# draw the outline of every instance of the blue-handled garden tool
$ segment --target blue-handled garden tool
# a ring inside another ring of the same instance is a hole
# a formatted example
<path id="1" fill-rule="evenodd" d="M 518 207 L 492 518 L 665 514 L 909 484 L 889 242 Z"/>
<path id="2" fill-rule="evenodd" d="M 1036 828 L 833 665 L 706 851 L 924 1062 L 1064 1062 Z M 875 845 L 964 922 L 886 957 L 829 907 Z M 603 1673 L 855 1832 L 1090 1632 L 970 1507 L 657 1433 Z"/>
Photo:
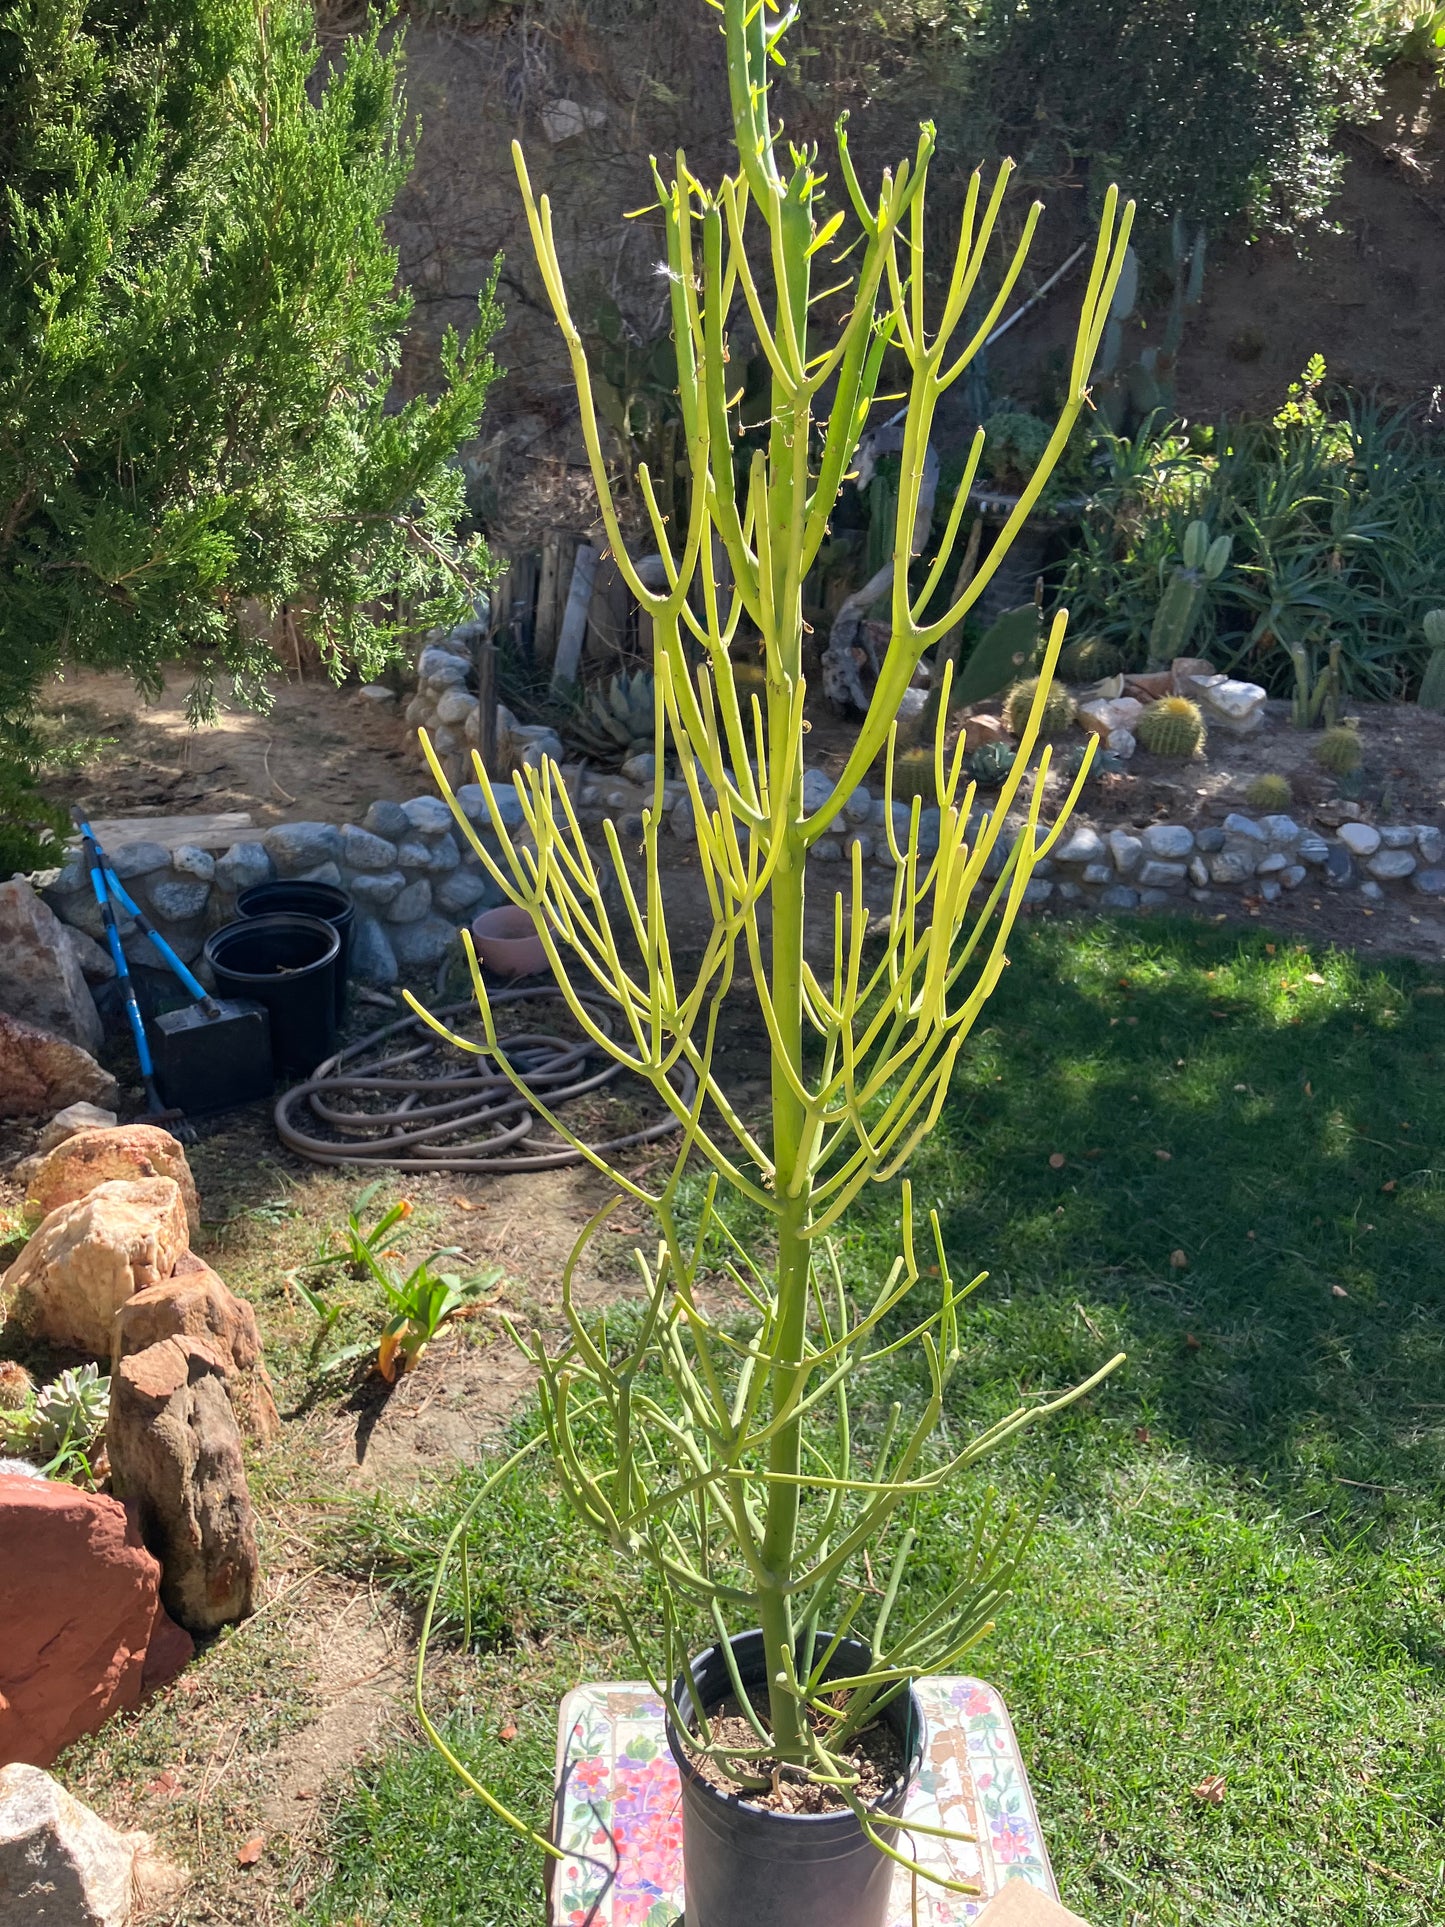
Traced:
<path id="1" fill-rule="evenodd" d="M 77 812 L 73 813 L 120 985 L 140 1067 L 150 1117 L 157 1122 L 179 1122 L 187 1112 L 219 1110 L 270 1096 L 273 1082 L 268 1013 L 257 1003 L 218 999 L 209 993 L 147 918 L 117 878 L 88 822 Z M 195 1002 L 183 1009 L 158 1015 L 147 1033 L 114 914 L 119 904 Z"/>

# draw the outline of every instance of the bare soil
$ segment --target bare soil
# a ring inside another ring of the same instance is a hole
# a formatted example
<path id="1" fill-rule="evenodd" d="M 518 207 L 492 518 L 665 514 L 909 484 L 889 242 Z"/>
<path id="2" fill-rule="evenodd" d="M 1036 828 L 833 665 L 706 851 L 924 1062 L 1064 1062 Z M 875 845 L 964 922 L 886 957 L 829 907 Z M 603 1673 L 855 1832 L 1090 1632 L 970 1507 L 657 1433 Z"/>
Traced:
<path id="1" fill-rule="evenodd" d="M 289 821 L 349 822 L 376 797 L 404 800 L 432 787 L 411 734 L 395 707 L 360 698 L 354 685 L 338 687 L 323 676 L 299 680 L 278 673 L 272 680 L 273 707 L 267 716 L 239 709 L 224 710 L 215 725 L 191 727 L 184 706 L 188 677 L 174 666 L 161 699 L 148 704 L 123 674 L 73 669 L 46 687 L 43 708 L 67 741 L 100 737 L 103 743 L 85 767 L 50 779 L 44 787 L 58 802 L 83 802 L 92 818 L 249 811 L 258 830 Z"/>
<path id="2" fill-rule="evenodd" d="M 746 1754 L 760 1744 L 753 1727 L 740 1710 L 735 1696 L 729 1694 L 708 1721 L 713 1744 L 738 1750 L 734 1773 L 726 1772 L 724 1762 L 708 1756 L 696 1760 L 697 1771 L 707 1783 L 726 1795 L 741 1791 L 743 1803 L 761 1810 L 791 1814 L 812 1814 L 846 1810 L 847 1804 L 835 1789 L 819 1784 L 773 1759 L 747 1759 Z M 866 1806 L 872 1806 L 897 1786 L 905 1764 L 903 1743 L 891 1726 L 879 1719 L 863 1729 L 841 1755 L 856 1776 L 855 1796 Z M 752 1695 L 756 1711 L 766 1714 L 766 1696 Z M 821 1715 L 810 1715 L 820 1735 L 825 1727 Z"/>

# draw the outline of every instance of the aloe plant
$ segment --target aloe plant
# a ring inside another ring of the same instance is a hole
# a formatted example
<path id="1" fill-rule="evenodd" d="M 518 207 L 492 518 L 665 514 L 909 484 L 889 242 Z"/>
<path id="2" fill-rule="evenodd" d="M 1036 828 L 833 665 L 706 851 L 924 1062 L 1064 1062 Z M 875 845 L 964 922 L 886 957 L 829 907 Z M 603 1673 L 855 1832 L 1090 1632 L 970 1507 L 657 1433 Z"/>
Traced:
<path id="1" fill-rule="evenodd" d="M 1093 1383 L 1014 1412 L 963 1445 L 939 1446 L 938 1425 L 959 1359 L 960 1285 L 930 1213 L 927 1250 L 906 1181 L 898 1261 L 858 1302 L 846 1288 L 832 1243 L 865 1185 L 894 1181 L 939 1116 L 959 1054 L 998 976 L 1032 870 L 1060 832 L 1039 822 L 1048 747 L 1024 789 L 1066 624 L 1055 620 L 1017 759 L 987 813 L 938 733 L 931 763 L 939 831 L 924 839 L 915 795 L 906 830 L 885 830 L 895 875 L 889 933 L 876 953 L 866 946 L 860 853 L 831 910 L 831 964 L 815 967 L 806 945 L 808 856 L 881 753 L 892 775 L 896 712 L 920 660 L 985 592 L 1074 428 L 1123 257 L 1132 211 L 1107 194 L 1059 419 L 995 546 L 948 609 L 924 619 L 950 562 L 983 448 L 976 434 L 926 581 L 910 582 L 911 540 L 935 411 L 1009 304 L 1040 210 L 1032 208 L 990 299 L 973 299 L 993 258 L 1010 167 L 969 183 L 953 255 L 935 280 L 924 273 L 925 194 L 935 131 L 869 194 L 838 126 L 837 193 L 824 202 L 816 152 L 779 149 L 769 111 L 769 70 L 788 20 L 771 0 L 724 0 L 722 12 L 739 166 L 711 189 L 679 157 L 671 180 L 658 175 L 691 493 L 685 524 L 666 522 L 646 468 L 637 477 L 667 585 L 655 591 L 639 576 L 620 529 L 584 344 L 570 309 L 547 199 L 535 197 L 520 149 L 513 150 L 541 275 L 573 365 L 588 456 L 610 547 L 654 634 L 656 788 L 642 816 L 640 880 L 629 870 L 615 825 L 604 823 L 605 861 L 591 851 L 555 764 L 515 776 L 526 830 L 511 836 L 486 770 L 477 770 L 492 822 L 484 843 L 452 799 L 460 831 L 512 902 L 529 910 L 570 1013 L 593 1044 L 649 1083 L 681 1126 L 674 1155 L 650 1187 L 589 1148 L 533 1093 L 533 1106 L 658 1224 L 656 1254 L 638 1254 L 645 1308 L 626 1336 L 577 1302 L 575 1268 L 612 1206 L 584 1227 L 561 1284 L 568 1336 L 560 1351 L 511 1330 L 537 1371 L 544 1433 L 570 1504 L 621 1557 L 654 1568 L 666 1603 L 658 1636 L 633 1626 L 640 1657 L 660 1687 L 687 1658 L 690 1637 L 762 1627 L 771 1667 L 754 1753 L 833 1783 L 885 1851 L 907 1858 L 871 1827 L 843 1757 L 851 1733 L 914 1676 L 954 1666 L 990 1627 L 1028 1532 L 1016 1518 L 985 1525 L 962 1579 L 922 1613 L 897 1606 L 912 1539 L 909 1506 Z M 890 344 L 910 370 L 892 542 L 891 638 L 852 750 L 825 800 L 804 802 L 803 591 L 871 409 Z M 674 949 L 659 841 L 665 740 L 689 792 L 712 921 L 700 962 L 685 972 Z M 759 1129 L 727 1092 L 713 1057 L 724 1001 L 740 974 L 754 981 L 773 1060 L 767 1127 Z M 932 1386 L 922 1410 L 865 1444 L 851 1419 L 850 1384 L 859 1369 L 902 1342 L 923 1350 Z M 728 327 L 745 308 L 772 380 L 769 439 L 737 474 Z M 872 1606 L 867 1673 L 823 1686 L 813 1636 L 859 1630 Z M 749 1311 L 744 1332 L 704 1306 L 699 1277 L 715 1265 L 728 1272 Z M 744 622 L 760 638 L 765 684 L 741 702 L 729 651 Z M 508 1064 L 474 954 L 471 969 L 488 1048 Z M 709 1169 L 699 1213 L 684 1214 L 684 1174 Z M 813 304 L 825 288 L 843 316 L 826 340 Z M 728 1194 L 764 1225 L 739 1236 L 723 1207 Z M 583 996 L 600 986 L 618 1009 L 611 1029 Z M 468 1785 L 514 1825 L 527 1829 L 450 1755 Z M 928 1302 L 910 1316 L 903 1307 L 925 1277 Z M 721 1759 L 704 1726 L 688 1743 Z M 422 738 L 442 792 L 451 795 L 435 753 Z"/>

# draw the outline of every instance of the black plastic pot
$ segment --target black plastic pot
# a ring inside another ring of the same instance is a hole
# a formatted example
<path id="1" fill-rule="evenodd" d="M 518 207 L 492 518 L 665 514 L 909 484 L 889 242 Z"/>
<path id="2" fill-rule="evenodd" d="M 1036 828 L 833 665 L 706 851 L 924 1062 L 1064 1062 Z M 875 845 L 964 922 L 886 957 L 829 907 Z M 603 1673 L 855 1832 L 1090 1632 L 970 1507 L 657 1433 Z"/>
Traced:
<path id="1" fill-rule="evenodd" d="M 339 887 L 313 881 L 283 880 L 253 886 L 239 893 L 236 903 L 237 917 L 249 919 L 279 913 L 286 913 L 321 919 L 336 929 L 341 941 L 333 975 L 336 1015 L 339 1023 L 344 1011 L 351 939 L 355 918 L 355 906 L 351 896 Z"/>
<path id="2" fill-rule="evenodd" d="M 341 938 L 332 925 L 316 917 L 282 913 L 236 920 L 213 933 L 203 948 L 220 997 L 250 999 L 269 1012 L 272 1054 L 276 1066 L 307 1074 L 336 1049 L 335 973 Z"/>
<path id="3" fill-rule="evenodd" d="M 692 1726 L 695 1701 L 709 1711 L 729 1696 L 733 1687 L 721 1647 L 705 1650 L 675 1683 L 667 1720 L 668 1744 L 681 1771 L 686 1927 L 883 1927 L 895 1865 L 873 1845 L 850 1810 L 796 1816 L 761 1810 L 710 1785 L 693 1766 L 678 1728 Z M 881 1715 L 901 1740 L 906 1765 L 898 1783 L 872 1810 L 880 1816 L 900 1816 L 909 1787 L 922 1766 L 926 1722 L 918 1698 L 911 1690 L 896 1697 Z M 747 1686 L 762 1686 L 767 1676 L 761 1631 L 737 1635 L 731 1643 L 742 1681 Z M 871 1652 L 858 1641 L 843 1640 L 828 1667 L 828 1677 L 842 1677 L 866 1671 Z M 819 1634 L 819 1644 L 826 1645 L 831 1635 Z"/>

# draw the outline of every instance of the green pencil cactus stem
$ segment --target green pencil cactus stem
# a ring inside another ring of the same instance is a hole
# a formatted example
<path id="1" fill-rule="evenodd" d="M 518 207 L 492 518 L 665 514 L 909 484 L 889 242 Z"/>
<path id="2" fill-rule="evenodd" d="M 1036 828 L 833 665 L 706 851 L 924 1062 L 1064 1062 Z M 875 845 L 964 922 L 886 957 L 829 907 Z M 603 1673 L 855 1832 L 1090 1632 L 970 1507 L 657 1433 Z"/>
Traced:
<path id="1" fill-rule="evenodd" d="M 1039 213 L 1035 207 L 991 298 L 979 296 L 1011 170 L 968 184 L 953 254 L 937 283 L 924 274 L 925 193 L 935 133 L 868 195 L 838 126 L 839 200 L 828 200 L 814 150 L 779 151 L 769 112 L 769 70 L 786 17 L 771 0 L 724 0 L 722 13 L 740 166 L 711 189 L 677 156 L 671 181 L 657 172 L 691 494 L 683 525 L 665 520 L 645 465 L 637 477 L 667 586 L 650 589 L 626 548 L 600 437 L 585 347 L 569 307 L 547 199 L 534 196 L 520 149 L 516 165 L 543 280 L 573 366 L 588 456 L 609 544 L 654 633 L 656 785 L 632 866 L 610 821 L 605 862 L 590 850 L 554 763 L 515 777 L 526 832 L 510 836 L 488 774 L 477 764 L 499 856 L 456 811 L 460 831 L 511 901 L 529 910 L 570 1014 L 593 1044 L 647 1081 L 681 1125 L 674 1159 L 649 1189 L 548 1120 L 658 1222 L 656 1255 L 636 1257 L 647 1297 L 638 1331 L 622 1339 L 573 1297 L 575 1264 L 607 1213 L 585 1227 L 562 1285 L 569 1337 L 560 1354 L 513 1331 L 538 1373 L 542 1417 L 560 1481 L 577 1513 L 621 1554 L 654 1567 L 668 1600 L 663 1635 L 646 1660 L 659 1687 L 688 1656 L 682 1625 L 709 1625 L 719 1637 L 760 1625 L 769 1657 L 768 1705 L 758 1716 L 760 1755 L 830 1781 L 855 1805 L 842 1749 L 866 1717 L 913 1676 L 954 1665 L 991 1624 L 1027 1534 L 1004 1519 L 956 1584 L 922 1613 L 893 1608 L 910 1546 L 909 1507 L 1016 1431 L 1088 1388 L 1021 1409 L 962 1446 L 938 1451 L 935 1433 L 959 1354 L 959 1286 L 931 1215 L 931 1253 L 918 1254 L 912 1194 L 902 1185 L 902 1254 L 859 1303 L 845 1287 L 831 1242 L 865 1185 L 893 1181 L 940 1114 L 959 1053 L 998 978 L 1031 871 L 1061 831 L 1039 822 L 1049 749 L 1025 792 L 1066 622 L 1055 621 L 1015 762 L 986 812 L 939 729 L 931 759 L 938 834 L 923 838 L 918 794 L 903 830 L 888 816 L 893 910 L 881 946 L 867 943 L 861 852 L 826 914 L 822 963 L 806 943 L 808 855 L 882 753 L 892 774 L 897 709 L 920 661 L 984 593 L 1077 421 L 1121 264 L 1132 212 L 1108 193 L 1059 420 L 998 541 L 950 608 L 925 616 L 949 565 L 983 448 L 976 434 L 928 579 L 909 581 L 914 524 L 935 411 L 1007 307 Z M 890 343 L 910 371 L 893 540 L 891 636 L 867 713 L 826 801 L 804 805 L 804 588 L 870 412 Z M 926 1358 L 930 1390 L 921 1410 L 865 1442 L 850 1420 L 849 1378 L 897 1341 L 889 1321 L 935 1264 L 938 1281 L 910 1334 Z M 659 844 L 665 742 L 686 782 L 712 916 L 700 961 L 684 971 L 674 944 Z M 713 1056 L 724 1001 L 739 975 L 754 983 L 773 1061 L 766 1124 L 754 1122 L 727 1093 Z M 761 345 L 772 383 L 769 439 L 738 475 L 728 334 L 745 320 Z M 869 1635 L 873 1659 L 842 1705 L 811 1659 L 818 1629 L 862 1628 L 865 1553 L 893 1577 Z M 751 1313 L 747 1334 L 704 1309 L 697 1281 L 721 1265 Z M 765 683 L 741 692 L 729 653 L 743 623 L 760 637 Z M 683 1224 L 683 1173 L 711 1167 L 696 1226 Z M 728 1192 L 767 1227 L 737 1238 L 720 1204 Z M 471 961 L 487 1044 L 507 1064 L 475 957 Z M 609 1031 L 581 995 L 600 986 L 618 1009 Z M 816 314 L 824 293 L 843 314 L 826 341 Z M 704 1723 L 688 1743 L 719 1759 Z"/>

